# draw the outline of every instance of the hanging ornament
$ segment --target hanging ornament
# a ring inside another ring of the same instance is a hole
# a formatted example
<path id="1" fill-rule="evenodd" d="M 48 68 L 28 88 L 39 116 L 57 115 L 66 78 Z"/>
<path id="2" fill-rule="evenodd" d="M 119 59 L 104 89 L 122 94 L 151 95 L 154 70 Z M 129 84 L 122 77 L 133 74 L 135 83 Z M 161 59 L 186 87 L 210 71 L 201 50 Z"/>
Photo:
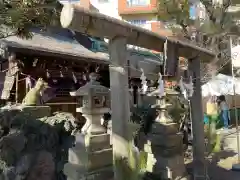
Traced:
<path id="1" fill-rule="evenodd" d="M 46 73 L 47 78 L 50 78 L 50 74 L 47 68 Z"/>
<path id="2" fill-rule="evenodd" d="M 100 66 L 96 66 L 95 71 L 97 73 L 99 73 L 100 69 Z"/>
<path id="3" fill-rule="evenodd" d="M 27 76 L 25 79 L 26 87 L 28 87 L 30 90 L 32 87 L 32 85 L 30 76 Z"/>
<path id="4" fill-rule="evenodd" d="M 192 79 L 192 76 L 190 76 L 189 81 L 189 83 L 187 83 L 183 82 L 183 78 L 181 77 L 179 84 L 181 91 L 185 98 L 188 99 L 188 98 L 193 96 L 194 91 L 194 87 Z"/>
<path id="5" fill-rule="evenodd" d="M 145 94 L 146 93 L 148 88 L 147 83 L 146 77 L 142 68 L 141 67 L 141 71 L 142 73 L 140 79 L 141 79 L 142 89 L 143 94 Z"/>
<path id="6" fill-rule="evenodd" d="M 164 96 L 164 81 L 163 81 L 161 73 L 159 73 L 158 85 L 159 95 L 160 98 Z"/>
<path id="7" fill-rule="evenodd" d="M 60 77 L 63 78 L 64 77 L 62 71 L 60 71 Z"/>
<path id="8" fill-rule="evenodd" d="M 179 82 L 179 85 L 181 92 L 184 96 L 185 99 L 187 99 L 187 90 L 185 88 L 183 80 L 183 79 L 182 75 Z"/>
<path id="9" fill-rule="evenodd" d="M 83 80 L 86 81 L 87 79 L 85 72 L 83 75 Z"/>
<path id="10" fill-rule="evenodd" d="M 194 92 L 194 87 L 192 77 L 191 75 L 190 78 L 188 85 L 186 82 L 185 85 L 185 86 L 188 91 L 188 97 L 192 97 Z"/>
<path id="11" fill-rule="evenodd" d="M 74 72 L 72 72 L 72 77 L 75 84 L 77 83 L 77 79 Z"/>
<path id="12" fill-rule="evenodd" d="M 39 59 L 34 59 L 32 66 L 35 67 L 36 67 L 38 60 Z"/>

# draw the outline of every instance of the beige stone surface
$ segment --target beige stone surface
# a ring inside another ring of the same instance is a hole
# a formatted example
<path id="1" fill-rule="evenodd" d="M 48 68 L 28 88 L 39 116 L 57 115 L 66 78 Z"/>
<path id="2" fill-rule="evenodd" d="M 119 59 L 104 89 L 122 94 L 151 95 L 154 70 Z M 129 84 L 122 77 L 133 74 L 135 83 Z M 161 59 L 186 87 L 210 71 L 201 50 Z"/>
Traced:
<path id="1" fill-rule="evenodd" d="M 101 168 L 105 166 L 112 165 L 113 160 L 112 155 L 112 150 L 111 148 L 93 152 L 79 151 L 79 149 L 73 148 L 72 147 L 69 151 L 69 163 L 82 166 L 89 170 L 95 169 L 97 168 Z"/>
<path id="2" fill-rule="evenodd" d="M 106 133 L 103 134 L 96 135 L 92 135 L 90 138 L 89 150 L 90 152 L 97 151 L 103 149 L 110 148 L 110 135 Z"/>
<path id="3" fill-rule="evenodd" d="M 110 135 L 106 133 L 102 133 L 104 134 L 91 135 L 87 134 L 77 134 L 76 137 L 76 141 L 75 148 L 79 149 L 79 150 L 83 149 L 83 150 L 87 149 L 90 152 L 98 151 L 98 150 L 110 148 Z"/>
<path id="4" fill-rule="evenodd" d="M 23 106 L 22 104 L 22 112 L 21 112 L 22 114 L 30 116 L 37 119 L 38 118 L 44 117 L 46 116 L 50 116 L 51 112 L 51 108 L 48 106 Z"/>

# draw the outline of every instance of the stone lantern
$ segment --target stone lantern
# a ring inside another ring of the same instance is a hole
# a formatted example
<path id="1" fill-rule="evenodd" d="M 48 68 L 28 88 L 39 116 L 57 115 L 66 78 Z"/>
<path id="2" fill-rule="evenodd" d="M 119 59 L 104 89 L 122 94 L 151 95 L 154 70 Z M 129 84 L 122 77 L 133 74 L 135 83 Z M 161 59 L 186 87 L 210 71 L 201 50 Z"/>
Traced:
<path id="1" fill-rule="evenodd" d="M 112 149 L 110 145 L 110 135 L 106 133 L 105 128 L 101 124 L 101 119 L 105 113 L 109 112 L 108 103 L 107 103 L 109 96 L 109 89 L 105 87 L 100 85 L 100 83 L 96 81 L 96 77 L 97 77 L 95 73 L 90 73 L 90 80 L 87 84 L 80 88 L 75 92 L 70 93 L 71 96 L 77 96 L 82 97 L 82 107 L 77 108 L 76 111 L 81 113 L 86 118 L 86 122 L 81 131 L 75 135 L 76 142 L 74 147 L 69 150 L 69 160 L 67 164 L 65 164 L 64 171 L 65 174 L 68 178 L 68 180 L 77 180 L 93 178 L 94 179 L 104 179 L 112 176 Z"/>
<path id="2" fill-rule="evenodd" d="M 90 80 L 87 84 L 81 87 L 76 91 L 74 92 L 70 92 L 70 95 L 73 96 L 81 97 L 82 103 L 82 107 L 77 108 L 76 111 L 82 113 L 82 115 L 86 118 L 86 122 L 82 129 L 82 133 L 86 133 L 97 134 L 105 132 L 105 130 L 101 125 L 100 119 L 101 119 L 104 114 L 109 112 L 110 110 L 108 106 L 110 91 L 109 89 L 101 85 L 100 84 L 100 83 L 96 81 L 97 76 L 94 72 L 89 75 Z"/>
<path id="3" fill-rule="evenodd" d="M 160 98 L 158 97 L 159 93 L 158 89 L 148 94 L 150 96 L 156 96 L 156 104 L 152 106 L 158 111 L 158 115 L 152 125 L 151 131 L 147 136 L 147 142 L 144 146 L 144 150 L 148 153 L 147 164 L 147 173 L 154 178 L 161 179 L 182 180 L 187 180 L 189 176 L 186 176 L 186 169 L 184 164 L 183 147 L 183 143 L 182 134 L 179 133 L 178 126 L 168 114 L 167 107 L 171 105 L 166 103 L 165 99 L 166 91 L 164 96 Z"/>

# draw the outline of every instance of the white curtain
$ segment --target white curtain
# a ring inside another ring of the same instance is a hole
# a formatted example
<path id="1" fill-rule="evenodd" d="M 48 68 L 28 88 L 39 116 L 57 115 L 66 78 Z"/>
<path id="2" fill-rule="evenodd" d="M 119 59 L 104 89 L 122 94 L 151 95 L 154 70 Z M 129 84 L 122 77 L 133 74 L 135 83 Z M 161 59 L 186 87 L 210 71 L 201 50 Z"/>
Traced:
<path id="1" fill-rule="evenodd" d="M 202 96 L 204 97 L 214 95 L 218 96 L 221 95 L 233 95 L 234 93 L 233 84 L 234 86 L 234 79 L 230 76 L 225 75 L 221 74 L 218 74 L 215 78 L 211 80 L 202 86 Z M 235 81 L 235 88 L 236 94 L 240 94 L 240 79 L 238 78 L 236 78 Z"/>

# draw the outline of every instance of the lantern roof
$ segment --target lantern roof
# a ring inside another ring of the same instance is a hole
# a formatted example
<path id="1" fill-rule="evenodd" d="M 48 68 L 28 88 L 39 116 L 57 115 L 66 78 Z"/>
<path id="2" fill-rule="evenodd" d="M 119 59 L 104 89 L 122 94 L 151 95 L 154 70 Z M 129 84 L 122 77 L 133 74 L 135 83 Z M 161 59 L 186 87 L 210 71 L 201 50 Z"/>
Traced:
<path id="1" fill-rule="evenodd" d="M 104 86 L 100 85 L 100 84 L 97 80 L 97 75 L 95 73 L 91 73 L 89 76 L 90 80 L 88 83 L 81 87 L 76 91 L 74 92 L 70 92 L 70 95 L 73 96 L 86 96 L 103 95 L 101 96 L 108 95 L 110 91 L 110 90 Z"/>

